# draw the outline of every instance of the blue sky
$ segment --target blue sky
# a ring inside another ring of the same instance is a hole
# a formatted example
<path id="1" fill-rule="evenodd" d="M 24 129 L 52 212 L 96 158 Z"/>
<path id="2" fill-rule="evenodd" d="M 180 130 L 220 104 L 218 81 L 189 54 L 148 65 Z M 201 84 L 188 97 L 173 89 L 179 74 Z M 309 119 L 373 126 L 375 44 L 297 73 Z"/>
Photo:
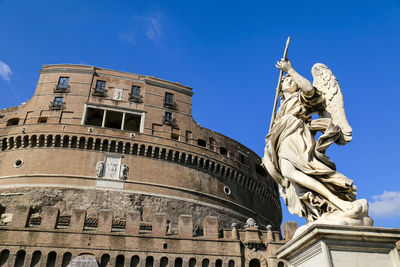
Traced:
<path id="1" fill-rule="evenodd" d="M 296 70 L 307 78 L 312 79 L 310 71 L 313 64 L 319 62 L 330 67 L 341 85 L 348 120 L 353 129 L 353 141 L 342 147 L 334 145 L 327 152 L 337 165 L 338 170 L 354 180 L 358 188 L 358 197 L 367 199 L 371 204 L 371 214 L 377 226 L 400 227 L 400 178 L 398 167 L 400 121 L 399 117 L 400 81 L 398 72 L 400 56 L 400 1 L 166 1 L 34 1 L 0 0 L 0 108 L 18 105 L 32 97 L 42 64 L 70 63 L 91 65 L 153 76 L 179 82 L 194 88 L 193 105 L 193 116 L 201 125 L 229 136 L 248 146 L 262 156 L 279 72 L 275 68 L 275 63 L 281 57 L 288 34 L 292 38 L 288 56 Z M 295 220 L 303 224 L 303 220 L 289 214 L 284 206 L 284 220 Z"/>

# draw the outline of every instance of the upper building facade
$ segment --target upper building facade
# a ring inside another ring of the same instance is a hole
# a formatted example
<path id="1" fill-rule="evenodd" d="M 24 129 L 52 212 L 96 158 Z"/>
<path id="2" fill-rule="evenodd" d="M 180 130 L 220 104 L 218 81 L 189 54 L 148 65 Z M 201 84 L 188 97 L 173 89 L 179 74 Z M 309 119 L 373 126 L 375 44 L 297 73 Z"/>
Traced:
<path id="1" fill-rule="evenodd" d="M 114 216 L 121 217 L 128 211 L 139 211 L 141 219 L 152 218 L 154 212 L 165 212 L 173 226 L 178 215 L 187 213 L 193 215 L 194 225 L 200 226 L 206 215 L 218 216 L 220 225 L 227 226 L 234 222 L 243 224 L 249 216 L 262 226 L 271 225 L 273 230 L 279 230 L 282 218 L 281 209 L 276 184 L 260 165 L 261 160 L 255 153 L 240 143 L 221 134 L 200 126 L 193 120 L 191 100 L 193 92 L 191 87 L 153 77 L 81 65 L 60 64 L 42 66 L 37 87 L 32 99 L 20 106 L 0 110 L 0 191 L 9 197 L 0 200 L 2 206 L 12 206 L 16 203 L 41 206 L 50 205 L 59 207 L 61 214 L 70 212 L 74 208 L 83 208 L 94 214 L 105 208 L 114 210 Z"/>

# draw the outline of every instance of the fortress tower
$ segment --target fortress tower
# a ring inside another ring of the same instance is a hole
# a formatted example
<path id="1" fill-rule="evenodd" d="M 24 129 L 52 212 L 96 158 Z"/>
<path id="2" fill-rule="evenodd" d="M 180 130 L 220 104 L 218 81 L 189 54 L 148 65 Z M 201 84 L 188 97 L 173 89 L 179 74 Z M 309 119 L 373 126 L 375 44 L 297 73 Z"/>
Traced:
<path id="1" fill-rule="evenodd" d="M 54 218 L 52 229 L 62 228 L 62 217 L 69 226 L 78 221 L 77 209 L 85 209 L 82 230 L 90 225 L 90 218 L 97 218 L 93 222 L 98 228 L 111 217 L 110 228 L 128 227 L 129 216 L 136 216 L 136 221 L 153 221 L 152 229 L 161 229 L 161 234 L 178 233 L 186 218 L 179 215 L 190 214 L 188 236 L 211 235 L 204 227 L 203 221 L 219 234 L 212 234 L 213 239 L 224 234 L 222 229 L 236 223 L 241 228 L 249 217 L 254 218 L 258 225 L 257 231 L 269 228 L 264 232 L 278 231 L 274 240 L 281 241 L 279 232 L 282 216 L 277 186 L 260 165 L 261 160 L 255 153 L 240 143 L 221 134 L 200 126 L 192 118 L 191 98 L 193 94 L 191 87 L 153 77 L 81 65 L 43 65 L 33 98 L 19 106 L 0 110 L 0 201 L 3 211 L 3 225 L 7 226 L 10 221 L 22 220 L 20 227 L 27 227 L 47 223 Z M 146 228 L 144 223 L 133 232 L 137 234 Z M 238 241 L 245 237 L 238 234 Z"/>

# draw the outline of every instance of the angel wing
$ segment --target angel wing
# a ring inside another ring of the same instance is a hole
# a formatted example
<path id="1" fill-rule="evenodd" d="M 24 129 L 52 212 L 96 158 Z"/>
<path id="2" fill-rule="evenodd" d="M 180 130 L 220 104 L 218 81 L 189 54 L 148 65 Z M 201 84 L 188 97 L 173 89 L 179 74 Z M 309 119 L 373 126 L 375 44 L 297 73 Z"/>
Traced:
<path id="1" fill-rule="evenodd" d="M 331 70 L 325 65 L 320 63 L 315 63 L 311 71 L 314 79 L 313 86 L 323 93 L 325 100 L 325 107 L 324 111 L 320 113 L 320 116 L 326 118 L 332 118 L 332 123 L 340 128 L 342 135 L 337 142 L 342 145 L 346 144 L 352 140 L 352 129 L 349 124 L 346 117 L 343 101 L 343 97 L 338 83 L 336 78 L 333 74 Z"/>

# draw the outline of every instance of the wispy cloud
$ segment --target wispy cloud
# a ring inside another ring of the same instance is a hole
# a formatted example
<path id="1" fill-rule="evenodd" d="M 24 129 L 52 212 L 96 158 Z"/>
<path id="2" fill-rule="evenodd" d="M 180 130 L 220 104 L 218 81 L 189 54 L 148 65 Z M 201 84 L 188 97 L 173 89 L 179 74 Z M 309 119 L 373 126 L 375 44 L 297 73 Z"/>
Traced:
<path id="1" fill-rule="evenodd" d="M 154 41 L 161 37 L 162 31 L 162 29 L 160 21 L 160 16 L 158 15 L 154 16 L 152 16 L 146 17 L 145 18 L 147 21 L 146 34 L 149 39 Z"/>
<path id="2" fill-rule="evenodd" d="M 10 81 L 10 77 L 12 74 L 11 68 L 5 63 L 1 61 L 0 62 L 0 77 L 6 81 L 8 82 Z"/>
<path id="3" fill-rule="evenodd" d="M 377 217 L 383 217 L 387 218 L 400 217 L 400 191 L 384 191 L 384 193 L 377 195 L 372 196 L 373 201 L 369 204 L 371 215 Z"/>
<path id="4" fill-rule="evenodd" d="M 157 13 L 149 16 L 133 16 L 133 23 L 134 25 L 130 31 L 124 32 L 119 34 L 119 38 L 124 41 L 127 41 L 128 43 L 135 44 L 137 40 L 139 40 L 144 34 L 150 41 L 157 41 L 162 35 L 162 30 L 161 15 Z"/>

